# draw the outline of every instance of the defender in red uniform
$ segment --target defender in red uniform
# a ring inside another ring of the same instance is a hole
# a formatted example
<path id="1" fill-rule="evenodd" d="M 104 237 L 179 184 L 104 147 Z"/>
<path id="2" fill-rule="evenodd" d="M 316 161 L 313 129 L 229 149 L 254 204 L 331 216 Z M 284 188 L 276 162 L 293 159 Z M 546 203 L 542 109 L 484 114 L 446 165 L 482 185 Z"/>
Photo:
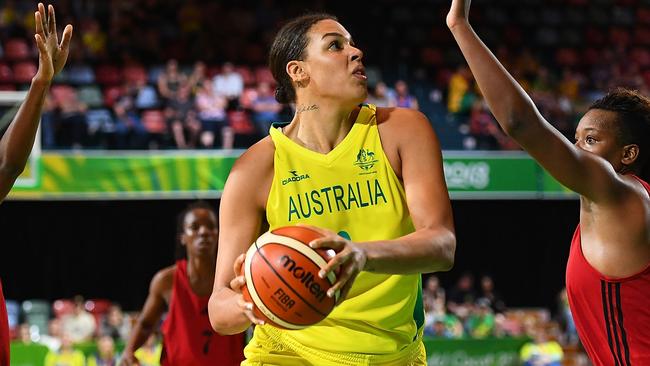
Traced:
<path id="1" fill-rule="evenodd" d="M 468 22 L 470 0 L 453 0 L 447 19 L 447 24 L 461 49 L 492 112 L 503 129 L 512 137 L 558 181 L 581 196 L 580 224 L 573 241 L 566 274 L 567 292 L 579 335 L 592 361 L 597 365 L 650 365 L 650 198 L 647 185 L 638 176 L 647 182 L 649 177 L 650 137 L 650 100 L 634 91 L 618 88 L 592 104 L 577 126 L 574 145 L 568 141 L 542 117 L 531 100 L 478 37 Z"/>
<path id="2" fill-rule="evenodd" d="M 167 366 L 239 365 L 243 359 L 244 333 L 225 337 L 214 332 L 208 318 L 208 303 L 214 279 L 217 251 L 218 229 L 216 216 L 209 204 L 198 202 L 189 206 L 179 217 L 180 244 L 186 249 L 187 259 L 178 260 L 175 265 L 166 268 L 158 272 L 151 281 L 149 294 L 125 349 L 120 365 L 134 365 L 139 364 L 133 353 L 142 345 L 156 328 L 167 306 L 168 312 L 162 326 L 163 346 L 160 365 Z"/>
<path id="3" fill-rule="evenodd" d="M 17 178 L 23 170 L 32 148 L 38 126 L 45 97 L 54 76 L 61 71 L 66 62 L 72 33 L 72 25 L 67 25 L 64 29 L 61 42 L 59 43 L 56 29 L 55 14 L 53 6 L 49 5 L 47 13 L 43 4 L 39 2 L 38 10 L 35 14 L 35 39 L 39 54 L 39 68 L 32 81 L 26 96 L 15 117 L 0 140 L 0 204 L 6 196 Z M 9 366 L 9 332 L 5 302 L 0 281 L 0 366 Z"/>
<path id="4" fill-rule="evenodd" d="M 611 277 L 603 274 L 591 265 L 583 253 L 581 246 L 582 239 L 579 225 L 573 237 L 566 273 L 567 293 L 571 309 L 574 314 L 575 322 L 583 344 L 595 365 L 650 365 L 650 264 L 639 272 L 625 277 Z M 633 175 L 642 184 L 650 196 L 650 184 Z"/>

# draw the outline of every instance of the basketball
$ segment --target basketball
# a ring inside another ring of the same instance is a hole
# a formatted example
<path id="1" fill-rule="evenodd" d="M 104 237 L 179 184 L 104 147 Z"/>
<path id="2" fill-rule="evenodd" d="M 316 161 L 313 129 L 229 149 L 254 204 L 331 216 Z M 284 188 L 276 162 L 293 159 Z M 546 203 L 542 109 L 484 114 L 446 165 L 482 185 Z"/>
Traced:
<path id="1" fill-rule="evenodd" d="M 326 293 L 336 281 L 336 273 L 331 273 L 323 280 L 317 274 L 336 253 L 330 249 L 313 249 L 308 246 L 308 242 L 323 236 L 310 228 L 295 226 L 286 226 L 264 233 L 253 243 L 247 252 L 242 270 L 246 279 L 246 285 L 242 287 L 244 299 L 255 304 L 254 315 L 270 324 L 283 329 L 301 329 L 317 323 L 326 317 L 333 309 L 339 296 L 338 290 L 333 298 L 328 297 Z"/>

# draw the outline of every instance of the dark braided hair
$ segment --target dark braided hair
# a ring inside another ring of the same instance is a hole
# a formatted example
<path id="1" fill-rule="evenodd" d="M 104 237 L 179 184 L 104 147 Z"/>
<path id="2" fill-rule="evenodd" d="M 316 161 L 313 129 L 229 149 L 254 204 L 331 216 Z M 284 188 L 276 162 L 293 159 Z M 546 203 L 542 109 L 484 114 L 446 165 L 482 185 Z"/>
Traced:
<path id="1" fill-rule="evenodd" d="M 293 60 L 303 60 L 306 56 L 305 51 L 309 41 L 307 35 L 308 32 L 313 25 L 321 20 L 330 19 L 337 21 L 337 18 L 331 15 L 322 13 L 304 15 L 294 19 L 283 26 L 277 34 L 270 49 L 269 58 L 269 66 L 273 76 L 277 83 L 277 87 L 275 93 L 275 97 L 278 102 L 284 104 L 295 102 L 296 94 L 290 78 L 286 71 L 286 67 L 287 63 Z"/>

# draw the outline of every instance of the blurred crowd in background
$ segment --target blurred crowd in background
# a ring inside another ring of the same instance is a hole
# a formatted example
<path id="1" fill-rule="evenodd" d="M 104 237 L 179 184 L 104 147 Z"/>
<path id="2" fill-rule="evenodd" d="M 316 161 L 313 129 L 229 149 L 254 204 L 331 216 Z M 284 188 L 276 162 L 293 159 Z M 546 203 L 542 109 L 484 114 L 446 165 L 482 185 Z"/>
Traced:
<path id="1" fill-rule="evenodd" d="M 540 365 L 584 365 L 586 361 L 568 305 L 565 290 L 558 293 L 556 309 L 532 308 L 509 308 L 504 297 L 499 292 L 491 275 L 485 275 L 475 278 L 474 273 L 462 273 L 454 285 L 447 289 L 442 287 L 436 275 L 425 276 L 423 287 L 423 303 L 425 312 L 424 337 L 443 339 L 489 339 L 509 337 L 525 337 L 530 340 L 520 349 L 521 364 Z M 119 359 L 120 353 L 128 339 L 139 313 L 123 310 L 119 304 L 107 299 L 85 299 L 79 295 L 71 299 L 60 299 L 50 302 L 43 300 L 7 301 L 10 326 L 15 344 L 41 344 L 47 347 L 46 365 L 111 365 Z M 160 329 L 157 329 L 147 342 L 136 354 L 142 365 L 158 365 L 161 351 Z"/>
<path id="2" fill-rule="evenodd" d="M 254 1 L 146 0 L 120 1 L 56 0 L 58 25 L 72 23 L 76 29 L 67 66 L 55 79 L 42 119 L 42 147 L 51 150 L 129 149 L 244 149 L 266 135 L 272 122 L 291 120 L 295 106 L 278 104 L 274 98 L 275 83 L 265 61 L 272 37 L 285 20 L 308 11 L 324 11 L 337 15 L 363 51 L 369 86 L 368 102 L 380 106 L 414 108 L 428 116 L 445 150 L 519 150 L 518 146 L 501 131 L 488 109 L 444 22 L 448 0 L 379 0 L 368 2 L 258 0 Z M 650 95 L 650 2 L 646 0 L 473 0 L 472 22 L 477 32 L 528 93 L 546 118 L 571 140 L 575 125 L 590 103 L 614 86 L 626 86 Z M 575 352 L 575 364 L 580 364 L 579 343 L 564 293 L 558 294 L 558 309 L 509 309 L 489 276 L 481 277 L 476 291 L 472 274 L 466 274 L 451 289 L 443 290 L 435 276 L 424 277 L 425 335 L 440 338 L 471 338 L 527 336 L 532 340 L 521 351 L 522 362 L 542 353 L 548 366 L 564 362 Z M 35 300 L 8 303 L 15 342 L 42 343 L 49 347 L 51 365 L 60 357 L 86 361 L 78 346 L 96 342 L 97 352 L 87 362 L 115 358 L 127 338 L 136 315 L 107 300 L 85 300 L 79 297 L 51 302 Z M 33 38 L 33 1 L 4 0 L 0 12 L 0 91 L 26 90 L 38 66 Z M 155 334 L 142 350 L 141 359 L 159 360 L 160 344 Z"/>
<path id="3" fill-rule="evenodd" d="M 370 92 L 368 101 L 383 106 L 396 106 L 419 109 L 428 116 L 441 139 L 443 149 L 515 150 L 519 147 L 503 134 L 488 110 L 443 21 L 449 2 L 441 0 L 384 0 L 354 3 L 311 1 L 299 3 L 279 0 L 237 1 L 69 1 L 57 1 L 58 24 L 71 23 L 77 28 L 68 65 L 55 81 L 43 119 L 43 147 L 49 149 L 156 149 L 245 148 L 267 134 L 271 122 L 290 120 L 294 107 L 277 104 L 274 99 L 274 81 L 266 65 L 266 54 L 275 32 L 285 20 L 308 11 L 326 11 L 337 15 L 365 54 Z M 533 0 L 492 2 L 481 0 L 474 2 L 473 23 L 477 31 L 532 97 L 545 117 L 570 139 L 578 119 L 588 105 L 613 86 L 627 86 L 648 94 L 650 82 L 650 3 L 643 0 Z M 32 35 L 33 5 L 30 1 L 7 0 L 0 11 L 0 90 L 21 90 L 27 86 L 37 67 Z"/>

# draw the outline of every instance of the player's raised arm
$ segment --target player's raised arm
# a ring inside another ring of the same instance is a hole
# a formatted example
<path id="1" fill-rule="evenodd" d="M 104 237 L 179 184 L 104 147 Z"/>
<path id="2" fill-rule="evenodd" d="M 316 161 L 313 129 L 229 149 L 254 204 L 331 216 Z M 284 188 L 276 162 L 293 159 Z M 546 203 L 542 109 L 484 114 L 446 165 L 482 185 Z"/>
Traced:
<path id="1" fill-rule="evenodd" d="M 468 17 L 471 0 L 453 0 L 446 21 L 472 71 L 480 89 L 498 122 L 508 134 L 516 140 L 522 147 L 560 182 L 574 191 L 594 201 L 610 200 L 618 195 L 624 185 L 611 165 L 604 159 L 575 147 L 544 119 L 525 91 L 507 71 L 476 34 L 469 23 Z"/>
<path id="2" fill-rule="evenodd" d="M 17 178 L 23 170 L 32 148 L 46 95 L 53 78 L 65 65 L 68 55 L 70 40 L 72 36 L 72 25 L 66 25 L 60 43 L 58 39 L 54 8 L 51 4 L 46 11 L 44 4 L 38 3 L 38 10 L 35 14 L 35 39 L 39 52 L 39 68 L 33 79 L 24 101 L 20 107 L 14 119 L 0 141 L 0 201 L 6 196 Z"/>

